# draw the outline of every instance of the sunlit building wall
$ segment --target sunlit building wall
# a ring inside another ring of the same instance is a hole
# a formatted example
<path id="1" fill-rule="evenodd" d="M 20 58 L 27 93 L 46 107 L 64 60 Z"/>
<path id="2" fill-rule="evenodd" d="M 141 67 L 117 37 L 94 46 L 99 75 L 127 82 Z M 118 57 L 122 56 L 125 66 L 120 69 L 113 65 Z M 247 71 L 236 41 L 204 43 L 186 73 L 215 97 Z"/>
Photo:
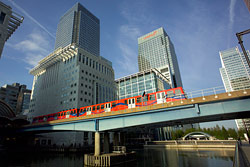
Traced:
<path id="1" fill-rule="evenodd" d="M 236 47 L 223 51 L 219 52 L 222 65 L 222 68 L 220 68 L 220 71 L 223 82 L 226 92 L 229 92 L 244 89 L 249 89 L 250 87 L 250 69 L 247 63 L 245 56 L 240 51 L 238 47 Z M 246 126 L 250 128 L 250 119 L 240 119 L 236 120 L 237 129 L 244 128 L 245 128 L 244 123 L 245 121 Z M 250 54 L 248 49 L 247 54 L 250 58 Z"/>
<path id="2" fill-rule="evenodd" d="M 177 59 L 177 55 L 176 57 L 174 46 L 169 37 L 163 28 L 162 27 L 160 28 L 155 30 L 149 33 L 138 38 L 138 62 L 139 70 L 140 72 L 148 69 L 155 68 L 165 76 L 170 81 L 171 87 L 182 87 L 181 75 L 180 75 L 178 62 Z"/>
<path id="3" fill-rule="evenodd" d="M 141 95 L 143 95 L 144 91 L 146 93 L 151 93 L 171 88 L 168 79 L 163 75 L 156 69 L 149 69 L 151 70 L 147 70 L 126 76 L 115 80 L 118 90 L 118 95 L 119 99 L 120 99 Z"/>

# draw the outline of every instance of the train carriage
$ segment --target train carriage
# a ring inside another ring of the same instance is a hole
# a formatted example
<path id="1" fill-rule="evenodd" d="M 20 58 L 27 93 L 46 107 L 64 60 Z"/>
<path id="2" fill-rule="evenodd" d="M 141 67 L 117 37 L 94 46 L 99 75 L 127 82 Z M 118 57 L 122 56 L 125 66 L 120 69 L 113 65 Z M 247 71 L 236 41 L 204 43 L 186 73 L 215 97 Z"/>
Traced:
<path id="1" fill-rule="evenodd" d="M 42 116 L 39 116 L 34 118 L 32 123 L 38 123 L 56 120 L 66 119 L 78 117 L 82 117 L 87 115 L 98 114 L 106 112 L 117 111 L 126 109 L 152 105 L 175 101 L 179 100 L 186 99 L 186 97 L 182 87 L 177 87 L 179 88 L 176 88 L 165 90 L 160 91 L 141 95 L 133 97 L 117 100 L 109 102 L 82 107 L 78 110 L 77 108 L 73 109 L 62 111 L 55 113 Z"/>

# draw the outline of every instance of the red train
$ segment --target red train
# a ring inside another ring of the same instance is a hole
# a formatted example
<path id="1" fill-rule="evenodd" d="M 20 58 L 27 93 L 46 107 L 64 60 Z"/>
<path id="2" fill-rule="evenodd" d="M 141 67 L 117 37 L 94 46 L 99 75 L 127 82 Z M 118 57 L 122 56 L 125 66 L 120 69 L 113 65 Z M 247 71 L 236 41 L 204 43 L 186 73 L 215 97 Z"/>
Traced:
<path id="1" fill-rule="evenodd" d="M 67 119 L 69 118 L 80 117 L 87 115 L 97 114 L 105 112 L 117 111 L 126 109 L 157 104 L 158 104 L 171 101 L 175 101 L 183 99 L 186 99 L 186 97 L 182 88 L 183 87 L 177 87 L 179 88 L 175 88 L 146 94 L 147 95 L 141 95 L 113 101 L 89 106 L 82 107 L 79 109 L 72 109 L 55 113 L 41 116 L 34 117 L 32 123 L 45 122 L 56 120 Z"/>

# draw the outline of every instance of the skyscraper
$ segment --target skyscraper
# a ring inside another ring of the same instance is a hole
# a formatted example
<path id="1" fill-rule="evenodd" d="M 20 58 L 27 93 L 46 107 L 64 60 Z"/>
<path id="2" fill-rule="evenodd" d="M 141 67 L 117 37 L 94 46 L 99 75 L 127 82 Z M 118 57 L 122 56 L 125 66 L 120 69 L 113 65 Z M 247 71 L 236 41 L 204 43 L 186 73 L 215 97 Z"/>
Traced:
<path id="1" fill-rule="evenodd" d="M 224 86 L 227 92 L 243 89 L 247 89 L 250 88 L 250 82 L 249 78 L 250 74 L 250 70 L 247 64 L 247 62 L 243 54 L 239 51 L 238 47 L 236 47 L 223 51 L 219 52 L 222 65 L 222 68 L 220 68 L 220 71 Z M 250 56 L 249 51 L 247 51 L 248 57 Z"/>
<path id="2" fill-rule="evenodd" d="M 114 71 L 112 67 L 112 63 L 110 61 L 99 55 L 99 48 L 100 44 L 99 40 L 100 36 L 99 24 L 99 20 L 85 8 L 81 4 L 77 3 L 62 16 L 58 25 L 55 47 L 55 51 L 50 54 L 39 62 L 37 66 L 33 68 L 30 72 L 34 77 L 29 114 L 30 121 L 35 116 L 58 112 L 64 110 L 75 108 L 79 108 L 85 106 L 114 100 L 116 98 L 115 93 L 116 89 L 114 81 Z"/>
<path id="3" fill-rule="evenodd" d="M 148 69 L 155 68 L 159 71 L 166 77 L 167 77 L 172 87 L 182 87 L 182 83 L 177 59 L 175 52 L 174 46 L 171 41 L 169 37 L 162 27 L 149 33 L 138 38 L 138 59 L 139 71 L 147 70 Z"/>
<path id="4" fill-rule="evenodd" d="M 34 77 L 30 104 L 28 118 L 31 122 L 33 117 L 57 112 L 66 110 L 95 104 L 115 100 L 116 98 L 116 89 L 114 81 L 114 72 L 111 62 L 100 55 L 100 31 L 99 20 L 85 8 L 81 4 L 77 3 L 68 11 L 61 18 L 57 28 L 57 33 L 56 37 L 55 50 L 39 62 L 37 66 L 33 68 L 30 72 Z M 44 138 L 41 137 L 37 142 L 44 141 L 50 144 L 62 145 L 68 147 L 75 145 L 87 145 L 92 143 L 93 133 L 87 132 L 58 132 L 54 133 L 43 134 Z"/>
<path id="5" fill-rule="evenodd" d="M 9 6 L 8 6 L 0 1 L 0 59 L 1 57 L 1 56 L 5 42 L 8 40 L 13 33 L 18 27 L 22 22 L 24 18 L 11 10 L 13 9 Z"/>
<path id="6" fill-rule="evenodd" d="M 250 69 L 247 63 L 245 56 L 239 51 L 238 47 L 236 47 L 223 51 L 219 52 L 222 65 L 222 68 L 220 68 L 220 71 L 223 82 L 226 92 L 229 92 L 242 89 L 249 89 L 250 87 Z M 250 119 L 238 119 L 237 118 L 236 123 L 238 129 L 243 128 L 244 128 L 244 122 L 246 123 L 246 127 L 247 125 L 250 129 Z M 247 51 L 247 54 L 249 58 L 250 56 L 249 51 Z"/>
<path id="7" fill-rule="evenodd" d="M 59 22 L 57 29 L 55 46 L 55 50 L 60 47 L 64 47 L 69 45 L 70 44 L 74 43 L 76 44 L 83 49 L 92 54 L 96 56 L 100 56 L 100 23 L 99 19 L 79 3 L 77 3 L 62 16 Z"/>

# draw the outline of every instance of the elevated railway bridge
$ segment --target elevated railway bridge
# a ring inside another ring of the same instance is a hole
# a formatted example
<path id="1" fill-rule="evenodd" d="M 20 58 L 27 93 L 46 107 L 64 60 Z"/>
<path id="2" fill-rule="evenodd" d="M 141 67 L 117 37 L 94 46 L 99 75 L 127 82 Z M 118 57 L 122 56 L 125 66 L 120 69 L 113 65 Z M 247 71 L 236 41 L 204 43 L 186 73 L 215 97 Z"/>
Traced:
<path id="1" fill-rule="evenodd" d="M 195 92 L 187 94 L 188 98 L 183 100 L 169 102 L 148 106 L 144 106 L 136 108 L 132 108 L 113 112 L 107 112 L 99 114 L 62 120 L 56 120 L 44 123 L 40 123 L 23 126 L 20 130 L 23 132 L 34 132 L 39 133 L 43 132 L 66 131 L 86 131 L 95 132 L 95 155 L 100 155 L 100 132 L 117 131 L 121 131 L 124 129 L 142 126 L 147 127 L 164 127 L 169 126 L 213 121 L 228 120 L 233 119 L 248 118 L 250 114 L 250 89 L 241 90 L 232 92 L 220 93 L 215 88 L 210 90 L 204 90 L 199 92 Z M 108 138 L 104 135 L 104 140 L 108 140 Z M 205 94 L 209 92 L 209 96 Z"/>

